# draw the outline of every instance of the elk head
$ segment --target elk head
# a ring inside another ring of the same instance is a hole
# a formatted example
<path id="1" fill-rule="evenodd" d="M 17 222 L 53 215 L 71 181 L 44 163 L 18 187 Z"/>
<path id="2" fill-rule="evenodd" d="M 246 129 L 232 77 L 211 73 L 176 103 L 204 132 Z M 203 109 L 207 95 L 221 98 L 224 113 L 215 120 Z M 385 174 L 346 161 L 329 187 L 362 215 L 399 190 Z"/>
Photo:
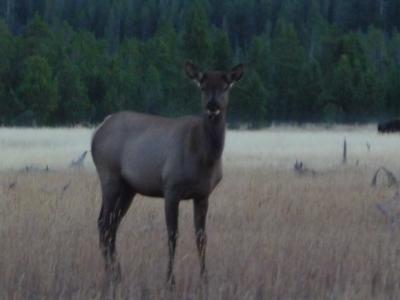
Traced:
<path id="1" fill-rule="evenodd" d="M 221 71 L 210 71 L 202 72 L 198 70 L 197 66 L 188 60 L 185 64 L 186 75 L 195 82 L 197 86 L 201 89 L 202 99 L 202 109 L 204 113 L 209 119 L 218 120 L 220 117 L 225 115 L 229 99 L 229 91 L 235 83 L 242 78 L 244 70 L 243 64 L 239 64 L 227 72 Z"/>

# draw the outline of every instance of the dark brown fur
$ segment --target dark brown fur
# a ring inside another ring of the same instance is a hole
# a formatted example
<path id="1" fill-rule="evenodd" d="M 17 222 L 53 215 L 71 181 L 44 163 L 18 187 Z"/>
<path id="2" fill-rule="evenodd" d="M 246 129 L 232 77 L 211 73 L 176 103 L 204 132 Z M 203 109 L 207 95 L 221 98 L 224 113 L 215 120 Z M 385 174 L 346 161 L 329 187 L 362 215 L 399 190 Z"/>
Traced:
<path id="1" fill-rule="evenodd" d="M 200 117 L 185 117 L 172 119 L 130 112 L 119 112 L 107 118 L 94 134 L 92 142 L 92 155 L 100 179 L 102 194 L 102 205 L 98 221 L 100 244 L 105 261 L 106 269 L 117 280 L 120 276 L 120 268 L 115 256 L 115 243 L 117 230 L 121 220 L 129 208 L 133 198 L 137 193 L 147 196 L 165 198 L 165 213 L 168 235 L 169 261 L 167 271 L 168 281 L 173 284 L 173 266 L 178 228 L 178 208 L 180 200 L 194 199 L 194 221 L 197 247 L 200 259 L 201 274 L 205 276 L 206 219 L 209 196 L 222 178 L 221 158 L 224 146 L 225 132 L 225 117 L 230 87 L 242 77 L 243 66 L 239 65 L 227 73 L 218 71 L 200 73 L 192 63 L 187 62 L 185 66 L 188 77 L 197 83 L 202 91 L 202 104 L 203 112 Z"/>

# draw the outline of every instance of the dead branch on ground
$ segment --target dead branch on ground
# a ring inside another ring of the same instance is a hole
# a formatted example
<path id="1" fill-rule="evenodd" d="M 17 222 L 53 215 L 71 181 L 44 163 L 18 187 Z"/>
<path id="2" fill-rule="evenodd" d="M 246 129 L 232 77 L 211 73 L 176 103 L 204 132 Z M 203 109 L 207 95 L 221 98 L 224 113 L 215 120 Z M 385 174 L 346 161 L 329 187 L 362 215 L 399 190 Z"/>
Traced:
<path id="1" fill-rule="evenodd" d="M 316 176 L 317 174 L 317 172 L 316 171 L 305 166 L 303 162 L 301 161 L 297 161 L 297 159 L 294 165 L 294 171 L 299 175 L 307 175 Z"/>
<path id="2" fill-rule="evenodd" d="M 388 187 L 394 187 L 392 186 L 398 187 L 399 185 L 398 181 L 395 175 L 385 167 L 380 167 L 375 173 L 372 180 L 371 185 L 372 187 L 376 187 L 377 186 L 377 182 L 378 176 L 381 171 L 385 173 L 387 175 L 388 181 Z"/>

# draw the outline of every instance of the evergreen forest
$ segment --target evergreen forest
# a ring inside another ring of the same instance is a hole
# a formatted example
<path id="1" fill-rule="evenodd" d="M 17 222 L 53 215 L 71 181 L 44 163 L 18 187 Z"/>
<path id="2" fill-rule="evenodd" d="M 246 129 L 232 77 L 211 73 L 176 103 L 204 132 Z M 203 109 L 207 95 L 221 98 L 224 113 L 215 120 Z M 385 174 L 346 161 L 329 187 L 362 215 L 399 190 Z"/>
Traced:
<path id="1" fill-rule="evenodd" d="M 121 110 L 131 110 L 174 117 L 186 114 L 195 114 L 199 112 L 200 95 L 195 85 L 186 78 L 183 71 L 184 60 L 190 59 L 204 69 L 229 69 L 242 61 L 245 65 L 245 77 L 232 91 L 228 115 L 230 125 L 246 124 L 253 128 L 275 123 L 357 123 L 374 122 L 399 116 L 400 109 L 400 0 L 139 0 L 0 0 L 0 126 L 54 126 L 98 123 L 108 114 Z"/>

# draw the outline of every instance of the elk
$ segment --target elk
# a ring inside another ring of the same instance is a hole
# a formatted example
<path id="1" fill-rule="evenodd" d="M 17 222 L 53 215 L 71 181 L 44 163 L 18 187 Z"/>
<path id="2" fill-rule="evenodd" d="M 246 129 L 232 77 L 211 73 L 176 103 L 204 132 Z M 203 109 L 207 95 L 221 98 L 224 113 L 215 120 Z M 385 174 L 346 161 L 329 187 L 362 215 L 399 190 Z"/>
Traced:
<path id="1" fill-rule="evenodd" d="M 201 103 L 202 111 L 200 116 L 186 116 L 174 119 L 131 112 L 120 112 L 107 117 L 93 135 L 91 148 L 94 162 L 100 181 L 102 196 L 102 204 L 98 219 L 99 241 L 107 274 L 112 274 L 113 280 L 120 280 L 120 265 L 116 258 L 116 235 L 119 224 L 129 208 L 134 197 L 137 193 L 151 197 L 163 197 L 168 238 L 169 259 L 167 269 L 167 281 L 172 287 L 174 283 L 173 267 L 177 239 L 179 201 L 193 199 L 195 234 L 202 278 L 206 277 L 205 253 L 206 249 L 206 219 L 210 195 L 222 178 L 222 164 L 221 159 L 224 147 L 226 120 L 229 92 L 234 83 L 242 78 L 244 68 L 241 63 L 228 72 L 218 71 L 200 72 L 192 62 L 186 61 L 185 66 L 186 75 L 197 84 L 201 91 Z"/>

